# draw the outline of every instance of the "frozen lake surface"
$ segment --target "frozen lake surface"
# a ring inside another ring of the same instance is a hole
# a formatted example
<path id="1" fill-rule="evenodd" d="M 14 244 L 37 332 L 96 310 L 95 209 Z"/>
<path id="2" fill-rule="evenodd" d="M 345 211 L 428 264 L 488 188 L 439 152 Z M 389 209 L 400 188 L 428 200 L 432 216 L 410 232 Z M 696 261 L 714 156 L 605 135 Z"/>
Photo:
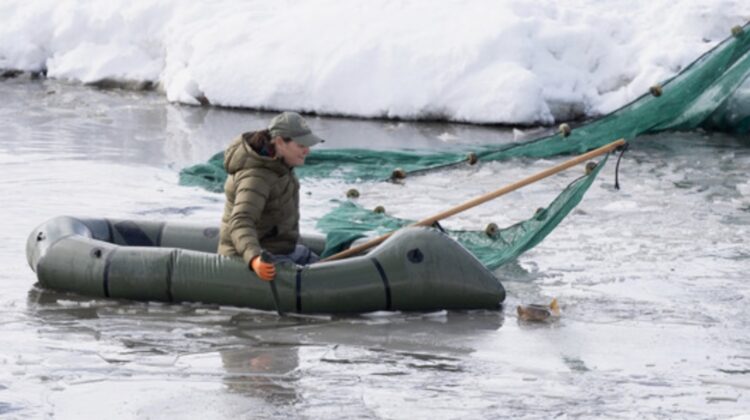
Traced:
<path id="1" fill-rule="evenodd" d="M 10 418 L 432 418 L 728 418 L 750 413 L 750 249 L 746 240 L 750 226 L 750 139 L 703 133 L 667 134 L 636 139 L 619 169 L 622 191 L 613 190 L 614 160 L 610 161 L 577 209 L 539 246 L 497 271 L 509 294 L 503 309 L 496 311 L 442 312 L 423 314 L 379 313 L 356 316 L 277 317 L 276 313 L 196 304 L 173 305 L 95 299 L 39 289 L 25 259 L 25 239 L 35 226 L 58 215 L 174 220 L 218 224 L 224 196 L 176 184 L 180 168 L 204 161 L 240 132 L 264 126 L 270 114 L 168 105 L 159 94 L 90 88 L 22 78 L 0 80 L 0 154 L 2 207 L 0 221 L 0 413 Z M 418 220 L 561 162 L 564 158 L 498 162 L 411 178 L 403 185 L 369 183 L 357 185 L 364 206 L 383 205 L 389 213 Z M 324 147 L 431 148 L 508 142 L 513 135 L 504 129 L 466 125 L 310 118 L 313 129 L 329 140 Z M 584 169 L 576 168 L 445 221 L 446 228 L 482 229 L 490 221 L 504 227 L 530 216 L 537 207 L 545 206 Z M 317 219 L 334 207 L 351 185 L 331 180 L 302 180 L 302 230 L 313 231 Z M 550 324 L 527 324 L 516 319 L 515 306 L 555 298 L 562 304 L 562 318 Z"/>

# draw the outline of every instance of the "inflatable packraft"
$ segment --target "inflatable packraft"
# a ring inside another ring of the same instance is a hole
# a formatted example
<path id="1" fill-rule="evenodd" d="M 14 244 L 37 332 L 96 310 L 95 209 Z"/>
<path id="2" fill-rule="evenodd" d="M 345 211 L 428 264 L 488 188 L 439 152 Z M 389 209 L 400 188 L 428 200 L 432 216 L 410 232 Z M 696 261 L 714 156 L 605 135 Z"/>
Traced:
<path id="1" fill-rule="evenodd" d="M 80 218 L 61 216 L 44 223 L 32 231 L 27 242 L 27 258 L 42 287 L 97 297 L 170 302 L 197 302 L 300 313 L 356 313 L 378 311 L 430 311 L 444 309 L 497 309 L 504 300 L 506 292 L 499 280 L 461 245 L 437 229 L 420 227 L 402 229 L 368 253 L 346 259 L 301 266 L 290 263 L 277 263 L 277 275 L 273 282 L 260 281 L 240 257 L 225 257 L 217 254 L 218 228 L 177 223 L 125 220 Z M 326 240 L 321 236 L 303 235 L 303 242 L 317 252 L 322 251 Z"/>

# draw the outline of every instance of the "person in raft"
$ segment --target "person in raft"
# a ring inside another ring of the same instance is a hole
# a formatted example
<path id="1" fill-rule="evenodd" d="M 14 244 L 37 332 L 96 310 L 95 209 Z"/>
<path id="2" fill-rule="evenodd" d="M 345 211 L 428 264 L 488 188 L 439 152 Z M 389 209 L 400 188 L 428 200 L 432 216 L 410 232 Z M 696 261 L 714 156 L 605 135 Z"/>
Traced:
<path id="1" fill-rule="evenodd" d="M 260 279 L 269 281 L 274 279 L 276 272 L 274 262 L 285 260 L 304 265 L 318 261 L 319 257 L 308 248 L 299 243 L 299 182 L 293 170 L 297 166 L 303 165 L 311 147 L 324 140 L 313 134 L 305 120 L 296 112 L 283 112 L 272 119 L 267 129 L 244 133 L 232 141 L 225 151 L 224 166 L 228 175 L 225 185 L 226 203 L 221 225 L 218 253 L 224 256 L 241 256 Z M 261 260 L 262 249 L 274 255 L 269 262 Z"/>

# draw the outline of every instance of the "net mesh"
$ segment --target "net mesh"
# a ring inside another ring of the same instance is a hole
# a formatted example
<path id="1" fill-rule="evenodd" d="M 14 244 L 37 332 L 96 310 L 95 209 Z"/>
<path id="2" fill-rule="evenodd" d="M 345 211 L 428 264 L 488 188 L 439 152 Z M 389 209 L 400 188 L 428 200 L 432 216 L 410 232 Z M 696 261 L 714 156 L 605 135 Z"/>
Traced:
<path id="1" fill-rule="evenodd" d="M 663 82 L 632 102 L 606 115 L 578 126 L 573 126 L 569 134 L 557 133 L 528 141 L 512 143 L 497 147 L 485 146 L 472 149 L 437 152 L 404 150 L 394 151 L 381 151 L 361 149 L 312 150 L 305 165 L 296 170 L 300 177 L 339 177 L 350 181 L 385 180 L 391 178 L 398 167 L 405 176 L 469 163 L 474 160 L 467 157 L 471 153 L 480 161 L 491 161 L 519 157 L 548 157 L 562 154 L 581 153 L 601 146 L 618 138 L 633 139 L 640 135 L 669 130 L 689 130 L 699 127 L 744 133 L 750 132 L 750 95 L 732 96 L 750 75 L 750 24 L 733 29 L 733 35 L 703 55 L 672 78 Z M 222 191 L 226 175 L 223 168 L 223 153 L 218 153 L 206 163 L 185 168 L 180 175 L 180 184 L 202 187 L 212 191 Z"/>
<path id="2" fill-rule="evenodd" d="M 579 203 L 608 159 L 605 155 L 592 171 L 569 184 L 546 208 L 540 208 L 528 219 L 505 228 L 492 231 L 446 230 L 447 234 L 466 248 L 489 269 L 493 270 L 516 258 L 542 241 L 570 212 Z M 414 223 L 413 221 L 393 217 L 366 209 L 350 201 L 346 201 L 318 221 L 317 228 L 326 234 L 326 248 L 322 256 L 330 256 L 345 249 L 355 240 L 362 237 L 372 237 L 381 235 Z"/>

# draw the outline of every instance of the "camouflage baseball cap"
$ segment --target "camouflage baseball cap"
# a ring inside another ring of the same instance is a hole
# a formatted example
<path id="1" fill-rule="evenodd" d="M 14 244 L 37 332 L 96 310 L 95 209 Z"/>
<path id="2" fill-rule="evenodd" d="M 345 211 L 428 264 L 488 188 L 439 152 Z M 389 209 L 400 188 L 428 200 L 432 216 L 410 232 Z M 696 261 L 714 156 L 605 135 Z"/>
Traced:
<path id="1" fill-rule="evenodd" d="M 268 127 L 270 133 L 272 138 L 279 136 L 286 138 L 290 138 L 302 145 L 309 147 L 313 146 L 318 143 L 325 141 L 313 134 L 304 118 L 299 114 L 295 112 L 283 112 L 272 119 Z"/>

